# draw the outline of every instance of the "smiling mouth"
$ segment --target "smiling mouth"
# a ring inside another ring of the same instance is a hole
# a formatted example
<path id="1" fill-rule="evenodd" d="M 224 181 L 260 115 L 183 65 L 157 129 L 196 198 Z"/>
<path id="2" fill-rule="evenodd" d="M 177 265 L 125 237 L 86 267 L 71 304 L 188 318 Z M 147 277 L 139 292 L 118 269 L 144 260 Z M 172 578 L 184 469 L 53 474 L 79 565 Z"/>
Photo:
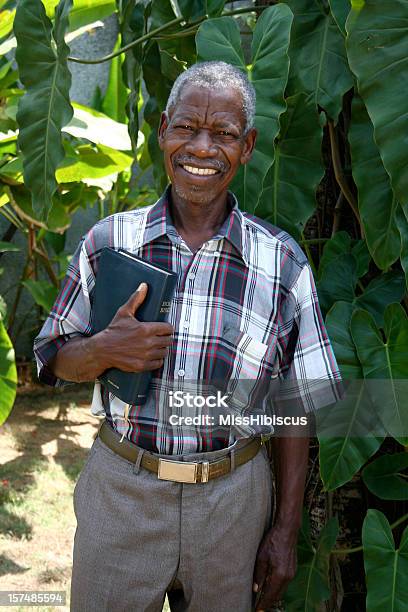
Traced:
<path id="1" fill-rule="evenodd" d="M 201 168 L 185 164 L 179 164 L 185 171 L 192 175 L 201 176 L 210 176 L 214 175 L 219 174 L 220 171 L 213 168 Z"/>

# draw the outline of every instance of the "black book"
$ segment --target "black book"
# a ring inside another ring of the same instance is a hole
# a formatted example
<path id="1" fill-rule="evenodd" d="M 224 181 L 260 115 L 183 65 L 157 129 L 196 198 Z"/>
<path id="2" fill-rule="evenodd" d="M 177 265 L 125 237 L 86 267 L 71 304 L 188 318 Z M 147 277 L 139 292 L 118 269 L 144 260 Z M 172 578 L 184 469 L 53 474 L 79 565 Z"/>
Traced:
<path id="1" fill-rule="evenodd" d="M 137 311 L 136 316 L 138 320 L 145 322 L 164 321 L 166 315 L 169 311 L 177 280 L 177 274 L 149 262 L 145 261 L 126 251 L 106 247 L 102 249 L 96 281 L 93 306 L 92 334 L 94 334 L 106 328 L 114 317 L 118 308 L 125 303 L 143 281 L 149 286 L 146 298 Z M 125 372 L 115 368 L 110 368 L 97 378 L 117 397 L 130 404 L 142 404 L 146 402 L 148 389 L 152 376 L 152 372 Z"/>

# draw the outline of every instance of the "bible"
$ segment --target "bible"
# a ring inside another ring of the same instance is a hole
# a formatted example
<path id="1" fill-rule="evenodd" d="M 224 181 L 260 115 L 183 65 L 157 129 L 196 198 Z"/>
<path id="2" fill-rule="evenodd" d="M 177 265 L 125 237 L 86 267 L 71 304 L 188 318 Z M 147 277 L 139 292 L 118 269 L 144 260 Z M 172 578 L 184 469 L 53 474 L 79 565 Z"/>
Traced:
<path id="1" fill-rule="evenodd" d="M 125 303 L 143 281 L 148 285 L 147 296 L 137 312 L 137 319 L 144 322 L 162 322 L 170 311 L 171 302 L 177 281 L 177 274 L 155 264 L 145 261 L 127 251 L 104 247 L 102 251 L 95 286 L 93 303 L 92 334 L 98 333 L 107 327 L 115 315 L 118 308 Z M 128 404 L 142 404 L 146 402 L 148 389 L 152 376 L 152 372 L 125 372 L 115 368 L 110 368 L 101 374 L 97 379 L 117 397 Z"/>

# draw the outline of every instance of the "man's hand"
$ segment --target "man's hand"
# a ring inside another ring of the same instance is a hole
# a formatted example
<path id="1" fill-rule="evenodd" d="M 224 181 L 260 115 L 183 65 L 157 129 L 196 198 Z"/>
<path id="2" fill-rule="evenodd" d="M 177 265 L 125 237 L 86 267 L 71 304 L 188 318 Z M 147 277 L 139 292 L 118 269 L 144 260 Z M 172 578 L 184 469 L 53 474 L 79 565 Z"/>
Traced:
<path id="1" fill-rule="evenodd" d="M 104 354 L 105 368 L 116 367 L 123 371 L 138 372 L 155 370 L 161 367 L 172 340 L 173 328 L 169 323 L 161 322 L 141 322 L 136 319 L 138 309 L 146 298 L 148 288 L 146 283 L 142 283 L 126 302 L 117 311 L 109 326 L 101 333 L 103 338 L 101 345 Z"/>
<path id="2" fill-rule="evenodd" d="M 254 584 L 253 588 L 255 592 L 263 591 L 262 592 L 256 607 L 257 612 L 266 611 L 275 603 L 282 598 L 290 581 L 294 578 L 296 572 L 297 560 L 296 554 L 297 532 L 283 527 L 273 527 L 265 536 L 260 545 L 257 556 L 254 575 Z"/>
<path id="3" fill-rule="evenodd" d="M 143 282 L 124 305 L 120 307 L 108 327 L 104 330 L 90 337 L 76 337 L 70 340 L 60 348 L 50 362 L 49 367 L 54 374 L 64 380 L 78 382 L 92 381 L 108 368 L 116 367 L 124 371 L 134 372 L 151 371 L 161 367 L 172 340 L 173 327 L 169 324 L 164 322 L 142 323 L 134 317 L 147 295 L 147 285 Z"/>

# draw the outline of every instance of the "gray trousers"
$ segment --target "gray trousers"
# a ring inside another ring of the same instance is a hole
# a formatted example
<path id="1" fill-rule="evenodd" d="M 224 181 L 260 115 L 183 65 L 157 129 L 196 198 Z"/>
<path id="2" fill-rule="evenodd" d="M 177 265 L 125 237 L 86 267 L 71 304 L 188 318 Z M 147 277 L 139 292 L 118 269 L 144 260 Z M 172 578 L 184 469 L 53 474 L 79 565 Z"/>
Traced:
<path id="1" fill-rule="evenodd" d="M 270 525 L 272 508 L 272 479 L 265 447 L 261 447 L 256 457 L 226 475 L 202 484 L 184 484 L 161 480 L 153 473 L 137 467 L 108 448 L 100 439 L 96 437 L 74 491 L 74 507 L 77 523 L 74 543 L 71 591 L 71 612 L 160 612 L 167 592 L 172 612 L 249 612 L 252 608 L 252 587 L 254 566 L 259 543 Z M 229 448 L 218 451 L 183 455 L 181 460 L 191 461 L 221 457 L 228 453 Z"/>

